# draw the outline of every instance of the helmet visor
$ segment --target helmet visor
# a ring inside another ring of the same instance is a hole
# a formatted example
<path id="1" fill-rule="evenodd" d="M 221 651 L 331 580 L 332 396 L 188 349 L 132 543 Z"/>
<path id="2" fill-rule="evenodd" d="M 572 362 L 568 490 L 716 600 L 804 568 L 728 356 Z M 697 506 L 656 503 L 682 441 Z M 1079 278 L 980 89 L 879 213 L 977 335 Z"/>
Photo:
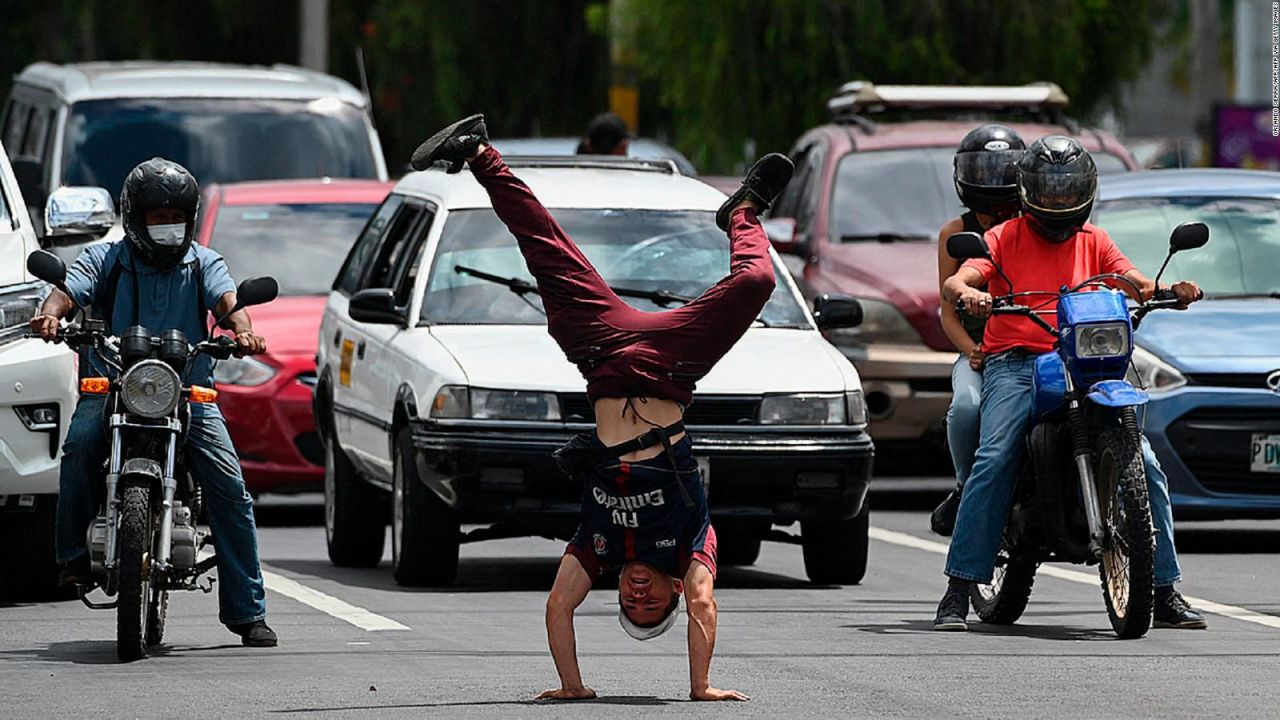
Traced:
<path id="1" fill-rule="evenodd" d="M 1023 200 L 1028 207 L 1037 211 L 1048 214 L 1069 214 L 1081 210 L 1094 199 L 1097 184 L 1096 173 L 1048 172 L 1021 173 L 1020 181 Z"/>
<path id="2" fill-rule="evenodd" d="M 983 187 L 1011 187 L 1017 185 L 1017 175 L 1016 164 L 1023 154 L 1021 150 L 1012 150 L 968 152 L 957 154 L 955 160 L 956 179 L 970 186 Z"/>

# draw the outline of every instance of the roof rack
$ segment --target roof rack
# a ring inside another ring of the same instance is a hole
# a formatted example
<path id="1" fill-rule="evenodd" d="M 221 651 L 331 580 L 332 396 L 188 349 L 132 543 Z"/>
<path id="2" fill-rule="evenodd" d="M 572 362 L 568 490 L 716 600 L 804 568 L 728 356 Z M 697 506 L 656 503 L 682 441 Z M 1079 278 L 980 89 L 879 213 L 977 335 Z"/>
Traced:
<path id="1" fill-rule="evenodd" d="M 510 167 L 529 168 L 573 168 L 642 171 L 663 173 L 673 175 L 681 174 L 674 160 L 659 158 L 635 158 L 619 156 L 595 155 L 530 156 L 510 155 L 503 158 Z"/>
<path id="2" fill-rule="evenodd" d="M 1059 112 L 1068 104 L 1068 97 L 1057 84 L 1047 82 L 1016 86 L 877 85 L 866 81 L 852 81 L 841 86 L 827 104 L 833 115 L 860 114 L 897 110 L 1020 110 L 1044 113 Z"/>

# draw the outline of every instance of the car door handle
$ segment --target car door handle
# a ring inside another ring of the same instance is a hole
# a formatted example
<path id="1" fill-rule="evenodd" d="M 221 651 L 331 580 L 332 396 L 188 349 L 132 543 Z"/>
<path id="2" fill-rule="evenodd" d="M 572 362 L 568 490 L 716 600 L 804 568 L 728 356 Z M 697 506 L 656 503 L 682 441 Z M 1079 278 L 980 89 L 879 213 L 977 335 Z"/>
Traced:
<path id="1" fill-rule="evenodd" d="M 334 347 L 340 347 L 342 338 L 342 333 L 340 330 L 336 332 L 335 331 L 333 343 Z"/>
<path id="2" fill-rule="evenodd" d="M 357 359 L 364 359 L 367 344 L 365 340 L 361 340 L 357 346 Z"/>

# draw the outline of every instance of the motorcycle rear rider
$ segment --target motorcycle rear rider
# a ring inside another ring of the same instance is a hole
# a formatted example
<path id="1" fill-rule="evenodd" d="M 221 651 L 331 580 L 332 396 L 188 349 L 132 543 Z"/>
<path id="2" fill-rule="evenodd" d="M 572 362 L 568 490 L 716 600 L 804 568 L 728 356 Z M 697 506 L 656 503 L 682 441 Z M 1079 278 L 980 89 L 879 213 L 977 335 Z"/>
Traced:
<path id="1" fill-rule="evenodd" d="M 1036 355 L 1052 350 L 1054 340 L 1024 316 L 991 315 L 992 295 L 980 289 L 989 285 L 1000 294 L 1011 291 L 988 260 L 969 260 L 943 285 L 944 304 L 963 302 L 968 314 L 987 319 L 984 340 L 988 353 L 983 378 L 980 442 L 972 472 L 964 487 L 946 566 L 950 584 L 939 605 L 934 626 L 935 630 L 966 630 L 971 583 L 990 583 L 1031 424 L 1031 389 Z M 1137 270 L 1102 229 L 1088 223 L 1097 187 L 1097 169 L 1091 157 L 1078 141 L 1064 136 L 1049 136 L 1033 142 L 1018 163 L 1018 181 L 1023 214 L 985 233 L 991 256 L 1018 285 L 1018 291 L 1055 291 L 1106 271 L 1126 276 L 1141 289 L 1141 301 L 1151 298 L 1156 284 Z M 1173 587 L 1181 577 L 1173 537 L 1173 520 L 1166 478 L 1144 436 L 1142 446 L 1156 542 L 1154 627 L 1205 628 L 1206 622 Z M 1201 297 L 1193 282 L 1177 282 L 1171 288 L 1183 308 Z"/>
<path id="2" fill-rule="evenodd" d="M 207 338 L 210 311 L 222 314 L 236 305 L 236 287 L 220 254 L 193 243 L 200 188 L 186 168 L 158 157 L 135 166 L 126 178 L 119 203 L 126 241 L 88 246 L 67 272 L 66 285 L 75 300 L 54 289 L 30 325 L 48 342 L 57 336 L 59 321 L 80 306 L 91 306 L 112 335 L 121 335 L 129 326 L 181 330 L 189 339 Z M 245 488 L 239 463 L 223 418 L 215 404 L 193 404 L 184 450 L 193 475 L 203 490 L 211 528 L 216 539 L 221 621 L 248 646 L 275 646 L 278 638 L 265 622 L 266 610 L 252 502 Z M 89 585 L 92 581 L 85 536 L 99 503 L 109 445 L 103 422 L 104 397 L 82 394 L 70 423 L 63 450 L 57 516 L 56 557 L 63 566 L 63 584 Z M 241 309 L 226 319 L 222 326 L 234 332 L 238 355 L 265 353 L 265 340 L 253 332 L 248 314 Z M 193 361 L 187 381 L 212 388 L 213 359 L 202 356 Z M 109 376 L 109 367 L 95 352 L 89 360 L 95 374 Z"/>
<path id="3" fill-rule="evenodd" d="M 982 233 L 1019 214 L 1017 163 L 1026 147 L 1021 137 L 1012 129 L 998 124 L 986 124 L 973 129 L 961 141 L 953 162 L 953 177 L 957 193 L 967 212 L 943 225 L 939 233 L 938 260 L 940 286 L 960 269 L 960 262 L 946 252 L 947 237 L 963 231 Z M 961 355 L 952 368 L 953 398 L 946 417 L 947 440 L 957 480 L 956 487 L 931 514 L 931 530 L 941 535 L 950 536 L 954 528 L 963 486 L 973 467 L 979 439 L 979 414 L 985 353 L 982 345 L 985 320 L 969 315 L 959 315 L 953 304 L 943 303 L 940 307 L 942 329 Z"/>

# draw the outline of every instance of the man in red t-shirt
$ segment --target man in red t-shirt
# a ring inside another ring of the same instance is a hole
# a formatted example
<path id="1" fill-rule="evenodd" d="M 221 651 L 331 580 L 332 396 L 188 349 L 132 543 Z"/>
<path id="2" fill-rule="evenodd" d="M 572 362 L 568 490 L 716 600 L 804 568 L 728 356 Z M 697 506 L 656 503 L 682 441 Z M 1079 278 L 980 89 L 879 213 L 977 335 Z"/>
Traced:
<path id="1" fill-rule="evenodd" d="M 1134 267 L 1103 230 L 1087 222 L 1097 187 L 1097 172 L 1091 157 L 1076 140 L 1062 136 L 1049 136 L 1033 143 L 1019 162 L 1019 185 L 1024 214 L 985 233 L 992 258 L 1015 284 L 1012 289 L 990 260 L 969 260 L 943 284 L 943 301 L 948 304 L 963 303 L 967 312 L 978 317 L 990 317 L 993 296 L 1018 291 L 1045 291 L 1053 293 L 1098 274 L 1113 273 L 1129 278 L 1142 291 L 1136 294 L 1127 282 L 1116 284 L 1136 300 L 1149 299 L 1157 287 Z M 971 583 L 990 583 L 1031 423 L 1032 383 L 1035 356 L 1051 351 L 1056 339 L 1027 317 L 996 314 L 987 322 L 983 344 L 988 354 L 984 368 L 979 449 L 970 478 L 964 488 L 946 568 L 950 581 L 935 618 L 936 630 L 965 630 L 968 608 Z M 1166 479 L 1144 437 L 1143 448 L 1154 525 L 1157 532 L 1155 564 L 1156 604 L 1154 618 L 1156 627 L 1204 628 L 1205 622 L 1173 587 L 1180 579 Z M 1171 286 L 1183 308 L 1200 297 L 1199 288 L 1190 281 Z M 1054 325 L 1057 316 L 1048 313 L 1041 316 Z"/>

